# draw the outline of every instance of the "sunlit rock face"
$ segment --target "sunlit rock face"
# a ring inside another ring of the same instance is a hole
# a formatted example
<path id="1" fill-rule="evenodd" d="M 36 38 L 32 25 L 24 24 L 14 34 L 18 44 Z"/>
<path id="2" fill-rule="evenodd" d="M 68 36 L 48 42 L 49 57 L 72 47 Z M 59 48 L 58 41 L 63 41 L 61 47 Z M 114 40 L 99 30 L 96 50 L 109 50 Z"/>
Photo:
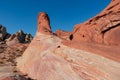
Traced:
<path id="1" fill-rule="evenodd" d="M 68 32 L 61 30 L 56 30 L 55 34 L 60 38 L 67 40 L 72 40 L 73 37 L 69 37 L 72 35 L 72 32 Z"/>
<path id="2" fill-rule="evenodd" d="M 102 11 L 104 12 L 102 12 L 96 16 L 85 22 L 81 24 L 76 25 L 73 32 L 74 38 L 73 40 L 75 41 L 88 42 L 92 42 L 108 45 L 120 45 L 120 36 L 119 38 L 120 30 L 120 0 L 113 0 L 109 6 Z"/>
<path id="3" fill-rule="evenodd" d="M 111 2 L 111 3 L 104 11 L 93 18 L 82 24 L 79 24 L 75 26 L 74 31 L 67 34 L 68 33 L 61 31 L 59 31 L 53 34 L 51 30 L 49 18 L 47 14 L 43 12 L 39 13 L 38 22 L 38 29 L 36 33 L 36 35 L 32 41 L 29 46 L 21 57 L 17 59 L 17 68 L 23 73 L 34 79 L 41 80 L 119 80 L 120 78 L 120 54 L 116 54 L 119 53 L 119 42 L 117 42 L 118 39 L 119 41 L 119 37 L 115 34 L 119 34 L 119 17 L 115 17 L 119 14 L 119 7 L 113 6 L 114 5 L 120 2 L 119 0 L 115 0 Z M 113 19 L 115 20 L 115 23 L 111 24 L 109 20 L 107 18 L 111 16 L 115 16 Z M 117 49 L 114 51 L 118 51 L 114 54 L 114 52 L 109 54 L 106 52 L 112 52 L 111 49 Z M 110 42 L 110 35 L 113 37 Z M 108 13 L 111 9 L 113 13 Z M 64 35 L 65 33 L 65 38 L 64 38 L 60 35 Z M 70 40 L 68 40 L 67 36 L 68 34 L 68 36 Z M 113 46 L 106 46 L 108 45 L 115 45 Z M 112 6 L 114 7 L 112 9 L 111 5 Z M 113 26 L 117 26 L 118 27 L 113 27 Z M 116 40 L 116 41 L 115 43 L 114 40 Z M 120 4 L 116 5 L 119 6 L 119 5 Z M 90 44 L 93 43 L 95 44 Z"/>
<path id="4" fill-rule="evenodd" d="M 50 34 L 52 32 L 51 29 L 50 24 L 50 20 L 48 16 L 45 12 L 40 12 L 38 16 L 38 30 L 37 31 L 42 33 L 45 34 Z"/>

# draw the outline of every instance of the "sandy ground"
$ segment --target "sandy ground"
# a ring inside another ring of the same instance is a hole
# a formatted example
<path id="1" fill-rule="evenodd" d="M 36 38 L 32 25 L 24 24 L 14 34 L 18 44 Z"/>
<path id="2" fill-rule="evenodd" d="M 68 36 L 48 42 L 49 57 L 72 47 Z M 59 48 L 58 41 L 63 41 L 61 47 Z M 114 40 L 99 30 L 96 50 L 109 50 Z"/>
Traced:
<path id="1" fill-rule="evenodd" d="M 12 66 L 4 65 L 0 65 L 0 79 L 3 78 L 7 77 L 8 76 L 13 76 L 13 67 Z"/>

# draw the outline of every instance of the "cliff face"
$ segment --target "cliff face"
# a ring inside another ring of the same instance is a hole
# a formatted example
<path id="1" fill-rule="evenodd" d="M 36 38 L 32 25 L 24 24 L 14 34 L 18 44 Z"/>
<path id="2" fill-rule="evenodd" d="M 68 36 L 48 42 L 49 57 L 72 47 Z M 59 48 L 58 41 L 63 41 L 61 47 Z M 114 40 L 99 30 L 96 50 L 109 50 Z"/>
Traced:
<path id="1" fill-rule="evenodd" d="M 120 37 L 118 37 L 120 33 L 120 2 L 119 0 L 116 0 L 112 1 L 108 7 L 103 10 L 103 12 L 102 12 L 96 16 L 92 18 L 86 22 L 85 22 L 81 24 L 76 25 L 73 32 L 73 37 L 74 35 L 73 41 L 79 41 L 88 42 L 92 42 L 108 45 L 120 45 Z"/>
<path id="2" fill-rule="evenodd" d="M 109 6 L 101 13 L 86 22 L 85 23 L 76 25 L 73 32 L 68 33 L 63 31 L 57 31 L 57 33 L 52 33 L 51 29 L 50 24 L 49 18 L 47 14 L 43 12 L 40 13 L 38 17 L 38 29 L 36 33 L 36 35 L 32 41 L 29 46 L 21 57 L 17 59 L 17 67 L 22 73 L 26 74 L 34 79 L 41 80 L 119 80 L 120 78 L 120 57 L 119 53 L 120 45 L 119 47 L 120 42 L 119 41 L 120 37 L 118 35 L 120 32 L 119 27 L 120 29 L 119 20 L 120 22 L 119 11 L 120 1 L 118 0 L 113 0 Z M 111 49 L 115 50 L 111 51 Z M 110 54 L 107 53 L 111 52 Z M 107 46 L 110 45 L 112 46 Z"/>

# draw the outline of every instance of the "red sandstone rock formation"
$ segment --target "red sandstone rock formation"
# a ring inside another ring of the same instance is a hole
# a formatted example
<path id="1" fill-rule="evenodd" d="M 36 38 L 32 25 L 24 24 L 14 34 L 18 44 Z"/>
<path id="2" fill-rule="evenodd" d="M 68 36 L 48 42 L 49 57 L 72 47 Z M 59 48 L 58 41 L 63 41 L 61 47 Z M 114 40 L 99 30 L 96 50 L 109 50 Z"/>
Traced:
<path id="1" fill-rule="evenodd" d="M 82 24 L 78 24 L 70 35 L 66 33 L 65 37 L 66 36 L 68 35 L 71 40 L 71 41 L 67 40 L 63 40 L 61 36 L 61 38 L 57 37 L 60 36 L 62 31 L 59 33 L 58 31 L 57 34 L 58 36 L 52 34 L 49 19 L 47 14 L 42 12 L 39 14 L 38 23 L 38 29 L 36 35 L 32 41 L 27 49 L 22 56 L 22 57 L 18 58 L 17 61 L 18 62 L 17 67 L 22 73 L 26 74 L 34 79 L 41 80 L 120 80 L 120 55 L 115 53 L 110 49 L 112 49 L 119 48 L 115 50 L 119 50 L 120 48 L 118 45 L 120 44 L 118 35 L 119 33 L 119 20 L 120 22 L 119 11 L 120 1 L 118 0 L 113 0 L 109 6 L 101 13 L 93 18 Z M 111 51 L 114 56 L 112 57 L 111 58 L 111 53 L 106 55 L 106 52 L 110 52 Z M 102 53 L 102 56 L 101 56 L 97 54 Z M 83 42 L 87 43 L 83 45 L 82 44 Z M 112 45 L 112 47 L 110 46 L 104 46 L 107 45 Z M 89 44 L 89 42 L 93 43 L 95 44 Z M 83 50 L 87 50 L 88 51 L 83 51 Z M 76 48 L 80 48 L 78 49 L 74 49 Z M 73 47 L 75 48 L 71 48 L 72 47 Z"/>
<path id="2" fill-rule="evenodd" d="M 47 14 L 43 12 L 41 12 L 40 14 L 39 12 L 38 19 L 38 32 L 40 32 L 46 34 L 51 34 L 52 30 L 51 32 L 50 22 L 49 18 Z"/>
<path id="3" fill-rule="evenodd" d="M 73 33 L 73 40 L 71 42 L 65 41 L 63 41 L 63 44 L 69 46 L 69 47 L 73 47 L 79 49 L 81 49 L 92 52 L 96 54 L 101 55 L 110 59 L 112 59 L 120 62 L 120 54 L 119 56 L 120 50 L 119 52 L 120 46 L 120 36 L 119 38 L 120 30 L 120 2 L 119 0 L 116 0 L 112 1 L 108 7 L 104 9 L 101 13 L 87 21 L 81 24 L 79 24 L 75 25 L 75 27 L 72 33 Z"/>
<path id="4" fill-rule="evenodd" d="M 57 36 L 63 39 L 67 40 L 71 40 L 70 37 L 70 36 L 72 33 L 73 32 L 68 32 L 61 30 L 57 30 L 55 33 Z"/>
<path id="5" fill-rule="evenodd" d="M 74 29 L 73 36 L 74 36 L 73 40 L 76 41 L 89 42 L 93 42 L 102 44 L 113 45 L 120 45 L 120 36 L 119 38 L 120 30 L 120 0 L 116 0 L 112 1 L 110 5 L 102 12 L 96 16 L 92 18 L 86 22 L 85 22 L 81 24 L 76 25 Z"/>

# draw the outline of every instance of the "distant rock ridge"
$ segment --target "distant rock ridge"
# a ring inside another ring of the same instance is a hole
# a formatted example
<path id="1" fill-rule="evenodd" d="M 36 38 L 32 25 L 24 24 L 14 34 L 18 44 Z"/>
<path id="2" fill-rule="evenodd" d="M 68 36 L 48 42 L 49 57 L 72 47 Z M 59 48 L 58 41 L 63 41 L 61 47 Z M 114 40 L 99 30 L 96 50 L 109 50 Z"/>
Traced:
<path id="1" fill-rule="evenodd" d="M 11 36 L 11 34 L 7 33 L 6 28 L 4 26 L 0 25 L 0 41 L 3 41 Z"/>
<path id="2" fill-rule="evenodd" d="M 33 38 L 31 34 L 29 33 L 25 33 L 21 30 L 20 30 L 14 34 L 11 34 L 7 32 L 6 27 L 5 27 L 1 25 L 0 26 L 0 43 L 5 43 L 9 45 L 11 44 L 12 46 L 12 44 L 21 43 L 30 43 L 31 42 Z"/>

